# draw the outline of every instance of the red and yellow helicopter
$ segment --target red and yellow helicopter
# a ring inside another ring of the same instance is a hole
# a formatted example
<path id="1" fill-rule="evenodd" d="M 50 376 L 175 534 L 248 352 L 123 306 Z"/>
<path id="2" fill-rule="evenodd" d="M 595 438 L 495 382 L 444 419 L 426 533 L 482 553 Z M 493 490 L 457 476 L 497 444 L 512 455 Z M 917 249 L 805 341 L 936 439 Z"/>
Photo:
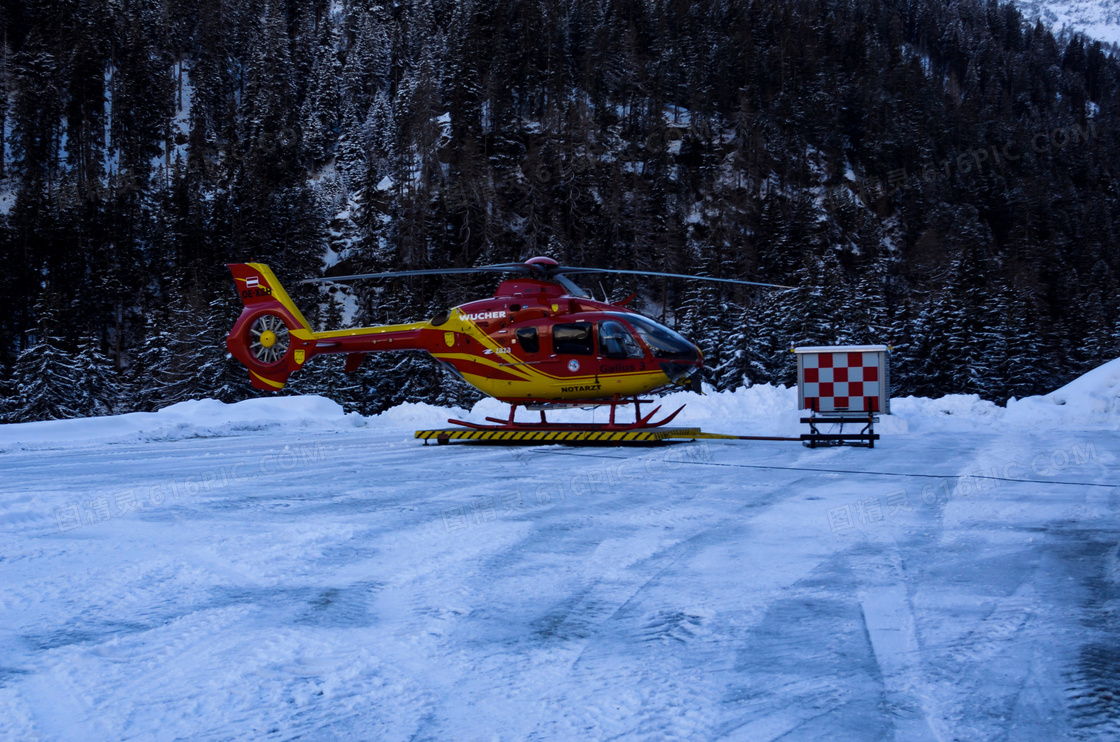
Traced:
<path id="1" fill-rule="evenodd" d="M 653 423 L 657 409 L 642 417 L 642 396 L 681 388 L 699 391 L 697 372 L 704 360 L 698 347 L 670 328 L 620 305 L 596 301 L 566 276 L 574 274 L 601 273 L 669 277 L 778 288 L 788 287 L 747 281 L 652 272 L 563 266 L 549 257 L 534 257 L 522 263 L 497 264 L 472 268 L 410 270 L 310 279 L 304 283 L 467 273 L 521 274 L 501 282 L 493 297 L 460 305 L 423 322 L 315 332 L 267 265 L 259 263 L 229 264 L 245 308 L 227 338 L 229 352 L 248 368 L 253 387 L 274 392 L 284 387 L 289 376 L 319 354 L 347 354 L 345 371 L 355 372 L 369 352 L 426 350 L 446 368 L 487 395 L 511 405 L 509 420 L 486 418 L 504 428 L 524 425 L 513 420 L 518 406 L 541 411 L 539 427 L 547 425 L 545 410 L 569 407 L 610 406 L 610 421 L 604 429 L 630 429 L 665 425 L 681 410 Z M 635 404 L 634 423 L 615 423 L 617 406 Z M 458 424 L 487 429 L 496 427 L 452 420 Z"/>

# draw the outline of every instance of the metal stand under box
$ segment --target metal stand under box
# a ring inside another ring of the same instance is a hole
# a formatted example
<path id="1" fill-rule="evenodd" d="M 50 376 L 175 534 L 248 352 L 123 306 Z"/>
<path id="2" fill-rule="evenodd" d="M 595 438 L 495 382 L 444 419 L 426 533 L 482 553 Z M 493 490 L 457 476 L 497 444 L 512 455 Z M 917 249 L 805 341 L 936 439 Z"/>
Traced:
<path id="1" fill-rule="evenodd" d="M 811 432 L 801 434 L 800 438 L 808 447 L 849 445 L 874 448 L 874 442 L 881 437 L 874 431 L 874 423 L 878 420 L 870 410 L 864 416 L 854 412 L 849 414 L 820 414 L 811 409 L 811 417 L 801 418 L 800 422 L 809 424 Z M 839 425 L 839 430 L 823 434 L 817 427 L 822 425 Z M 844 425 L 857 425 L 862 426 L 858 431 L 844 432 Z"/>

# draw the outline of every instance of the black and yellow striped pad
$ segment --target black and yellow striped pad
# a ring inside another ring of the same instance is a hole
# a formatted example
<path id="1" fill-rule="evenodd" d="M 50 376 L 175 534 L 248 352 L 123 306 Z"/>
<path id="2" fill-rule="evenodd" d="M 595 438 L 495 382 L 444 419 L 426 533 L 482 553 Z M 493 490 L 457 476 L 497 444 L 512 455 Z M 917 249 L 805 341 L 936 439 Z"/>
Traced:
<path id="1" fill-rule="evenodd" d="M 415 431 L 415 439 L 434 440 L 440 443 L 455 442 L 480 442 L 512 444 L 584 443 L 615 444 L 642 443 L 647 444 L 668 441 L 674 439 L 693 439 L 706 436 L 697 428 L 676 428 L 614 431 L 606 430 L 484 430 L 464 428 Z"/>

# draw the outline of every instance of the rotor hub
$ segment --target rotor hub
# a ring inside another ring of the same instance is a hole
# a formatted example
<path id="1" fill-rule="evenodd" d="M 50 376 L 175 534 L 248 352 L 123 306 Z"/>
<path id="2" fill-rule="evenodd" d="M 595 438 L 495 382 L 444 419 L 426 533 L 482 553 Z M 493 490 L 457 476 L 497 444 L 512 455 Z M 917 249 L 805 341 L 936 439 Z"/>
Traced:
<path id="1" fill-rule="evenodd" d="M 286 324 L 282 318 L 274 314 L 266 314 L 259 317 L 254 321 L 249 330 L 249 348 L 253 357 L 262 364 L 271 365 L 277 363 L 283 359 L 287 352 L 290 342 L 290 335 Z"/>

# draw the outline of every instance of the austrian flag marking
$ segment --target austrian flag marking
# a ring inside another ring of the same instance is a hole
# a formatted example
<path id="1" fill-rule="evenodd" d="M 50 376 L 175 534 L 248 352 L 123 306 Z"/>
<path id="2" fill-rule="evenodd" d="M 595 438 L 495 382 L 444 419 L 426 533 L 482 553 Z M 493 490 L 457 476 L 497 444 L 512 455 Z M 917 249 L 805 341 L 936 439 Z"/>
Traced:
<path id="1" fill-rule="evenodd" d="M 252 288 L 259 286 L 259 276 L 251 276 L 246 278 L 246 288 Z"/>

